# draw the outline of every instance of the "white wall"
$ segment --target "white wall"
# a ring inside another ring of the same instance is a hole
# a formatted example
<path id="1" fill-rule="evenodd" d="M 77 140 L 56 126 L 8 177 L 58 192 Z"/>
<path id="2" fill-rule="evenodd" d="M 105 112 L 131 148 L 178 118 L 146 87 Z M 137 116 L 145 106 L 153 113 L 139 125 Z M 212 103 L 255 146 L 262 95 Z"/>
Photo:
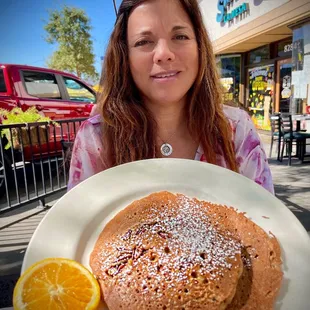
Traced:
<path id="1" fill-rule="evenodd" d="M 217 13 L 219 13 L 218 6 L 219 0 L 201 0 L 200 3 L 201 9 L 203 14 L 207 29 L 210 35 L 212 41 L 216 40 L 241 26 L 252 21 L 257 18 L 275 9 L 288 2 L 293 1 L 300 1 L 298 0 L 236 0 L 232 1 L 231 10 L 228 10 L 228 13 L 235 9 L 244 3 L 248 3 L 249 12 L 243 14 L 244 18 L 235 18 L 233 22 L 228 22 L 222 25 L 216 21 Z"/>

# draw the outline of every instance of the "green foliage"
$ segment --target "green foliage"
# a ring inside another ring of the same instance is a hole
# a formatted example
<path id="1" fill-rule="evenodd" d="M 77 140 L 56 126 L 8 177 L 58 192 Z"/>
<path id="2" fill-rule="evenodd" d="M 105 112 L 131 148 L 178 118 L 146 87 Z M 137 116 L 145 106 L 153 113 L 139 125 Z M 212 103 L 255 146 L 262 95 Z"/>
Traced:
<path id="1" fill-rule="evenodd" d="M 24 111 L 20 108 L 16 107 L 9 111 L 5 109 L 0 109 L 0 118 L 2 118 L 2 123 L 3 125 L 10 124 L 19 124 L 23 123 L 40 122 L 48 122 L 52 120 L 48 117 L 42 116 L 35 107 L 32 107 Z"/>
<path id="2" fill-rule="evenodd" d="M 24 111 L 20 108 L 16 107 L 9 111 L 5 109 L 0 109 L 0 117 L 2 120 L 2 125 L 19 124 L 39 122 L 51 122 L 51 119 L 48 117 L 42 116 L 35 107 L 32 107 Z M 8 129 L 3 129 L 1 132 L 1 138 L 5 135 L 8 139 L 9 141 L 5 147 L 5 149 L 9 149 L 11 147 L 10 136 L 10 130 Z M 13 128 L 12 130 L 13 138 L 14 140 L 14 133 L 16 136 L 16 133 Z M 57 122 L 52 122 L 56 125 L 57 125 Z"/>
<path id="3" fill-rule="evenodd" d="M 99 76 L 94 67 L 95 57 L 93 50 L 93 42 L 90 33 L 91 28 L 89 19 L 83 10 L 72 7 L 64 6 L 61 11 L 56 10 L 49 13 L 49 21 L 44 27 L 47 33 L 46 41 L 51 44 L 58 43 L 58 48 L 47 62 L 48 67 L 59 70 L 70 72 L 75 74 L 79 77 L 83 77 L 85 79 L 92 79 L 97 80 Z"/>

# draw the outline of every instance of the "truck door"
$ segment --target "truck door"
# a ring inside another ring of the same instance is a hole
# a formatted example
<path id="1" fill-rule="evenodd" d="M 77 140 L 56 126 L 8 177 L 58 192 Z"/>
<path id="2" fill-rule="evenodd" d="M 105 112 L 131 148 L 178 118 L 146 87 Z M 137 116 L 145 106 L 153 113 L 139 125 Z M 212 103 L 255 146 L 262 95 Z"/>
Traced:
<path id="1" fill-rule="evenodd" d="M 24 86 L 22 91 L 23 93 L 21 100 L 21 106 L 23 110 L 25 110 L 30 107 L 36 107 L 36 109 L 52 119 L 56 119 L 71 118 L 71 108 L 67 101 L 63 99 L 64 95 L 62 94 L 61 89 L 57 81 L 55 74 L 47 72 L 42 71 L 28 70 L 20 70 L 21 77 L 23 86 Z"/>

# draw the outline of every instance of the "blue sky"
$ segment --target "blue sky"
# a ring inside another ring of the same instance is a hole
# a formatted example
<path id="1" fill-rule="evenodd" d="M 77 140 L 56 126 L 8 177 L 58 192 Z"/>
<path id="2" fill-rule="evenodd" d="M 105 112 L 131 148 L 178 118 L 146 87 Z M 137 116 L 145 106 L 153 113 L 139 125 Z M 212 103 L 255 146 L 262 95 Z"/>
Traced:
<path id="1" fill-rule="evenodd" d="M 46 35 L 44 28 L 45 23 L 48 19 L 48 9 L 61 9 L 64 4 L 76 7 L 83 9 L 91 20 L 91 24 L 93 28 L 91 32 L 96 62 L 95 65 L 99 74 L 102 67 L 100 57 L 103 56 L 107 43 L 115 21 L 115 14 L 112 0 L 14 0 L 0 0 L 0 24 L 1 34 L 0 63 L 14 63 L 45 67 L 47 59 L 58 47 L 47 43 L 44 39 Z M 117 0 L 118 6 L 122 0 Z"/>

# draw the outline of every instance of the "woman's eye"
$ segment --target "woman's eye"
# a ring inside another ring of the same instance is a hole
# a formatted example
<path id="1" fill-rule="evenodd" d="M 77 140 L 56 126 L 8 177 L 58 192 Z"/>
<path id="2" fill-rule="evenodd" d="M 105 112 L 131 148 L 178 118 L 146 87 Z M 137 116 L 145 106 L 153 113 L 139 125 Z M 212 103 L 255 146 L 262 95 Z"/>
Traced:
<path id="1" fill-rule="evenodd" d="M 135 47 L 143 46 L 149 43 L 151 43 L 151 41 L 146 40 L 142 40 L 138 42 L 135 44 Z"/>
<path id="2" fill-rule="evenodd" d="M 188 36 L 184 35 L 177 35 L 175 38 L 178 40 L 188 40 L 189 39 Z"/>

